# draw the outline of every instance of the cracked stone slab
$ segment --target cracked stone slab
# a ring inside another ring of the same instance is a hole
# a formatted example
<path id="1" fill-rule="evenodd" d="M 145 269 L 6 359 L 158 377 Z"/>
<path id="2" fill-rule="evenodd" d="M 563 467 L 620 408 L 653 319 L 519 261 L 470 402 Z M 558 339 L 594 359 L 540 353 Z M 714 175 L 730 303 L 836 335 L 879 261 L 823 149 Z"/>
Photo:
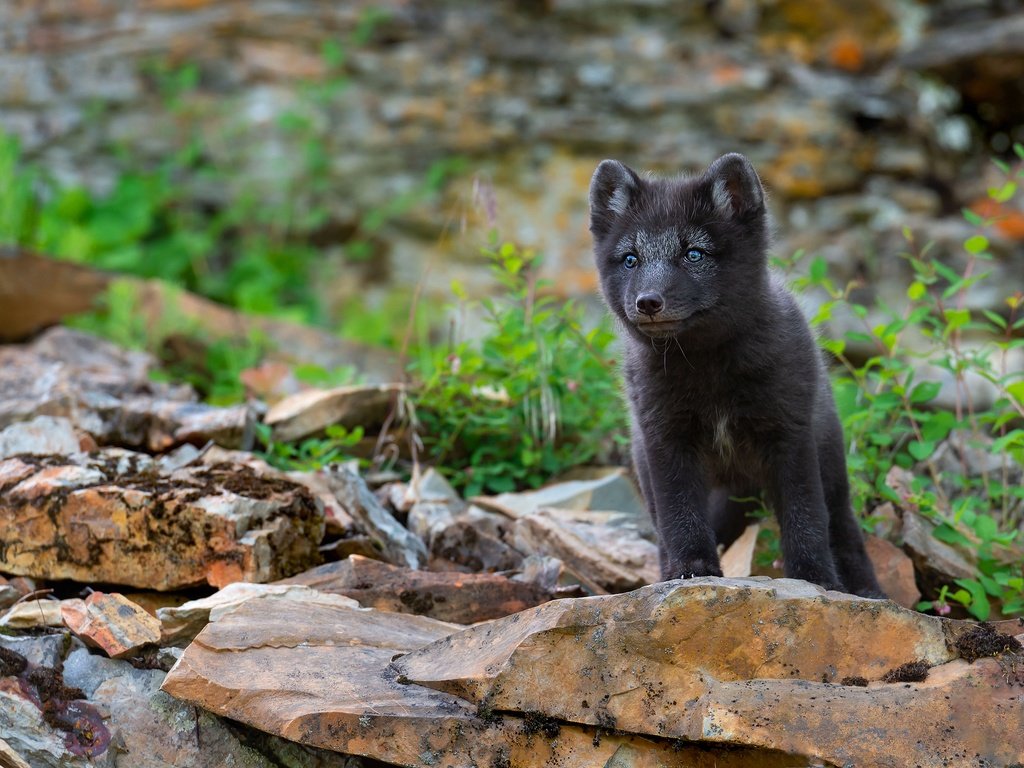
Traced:
<path id="1" fill-rule="evenodd" d="M 474 702 L 401 680 L 390 665 L 395 656 L 450 635 L 458 627 L 422 617 L 342 607 L 284 602 L 269 610 L 262 598 L 253 598 L 204 629 L 165 678 L 163 690 L 177 698 L 267 732 L 308 745 L 416 768 L 507 768 L 531 765 L 565 768 L 692 768 L 778 767 L 806 765 L 806 761 L 772 751 L 709 748 L 678 743 L 668 739 L 610 732 L 606 729 L 563 723 L 537 716 L 479 710 Z"/>
<path id="2" fill-rule="evenodd" d="M 993 766 L 1014 763 L 1024 752 L 1024 659 L 985 659 L 969 666 L 950 648 L 948 627 L 942 620 L 906 610 L 889 601 L 867 600 L 791 580 L 704 578 L 662 583 L 627 594 L 557 601 L 444 638 L 395 661 L 394 668 L 407 680 L 498 710 L 535 710 L 562 721 L 600 725 L 635 733 L 773 749 L 836 765 L 973 765 L 976 754 Z M 922 683 L 883 683 L 885 673 L 911 661 L 924 661 L 931 671 Z M 841 684 L 860 677 L 867 685 Z"/>
<path id="3" fill-rule="evenodd" d="M 555 596 L 553 592 L 535 583 L 513 580 L 502 574 L 423 571 L 405 569 L 353 554 L 344 560 L 325 564 L 285 580 L 281 584 L 305 584 L 319 591 L 344 595 L 364 606 L 386 611 L 423 615 L 458 624 L 469 624 L 509 615 L 550 600 Z"/>

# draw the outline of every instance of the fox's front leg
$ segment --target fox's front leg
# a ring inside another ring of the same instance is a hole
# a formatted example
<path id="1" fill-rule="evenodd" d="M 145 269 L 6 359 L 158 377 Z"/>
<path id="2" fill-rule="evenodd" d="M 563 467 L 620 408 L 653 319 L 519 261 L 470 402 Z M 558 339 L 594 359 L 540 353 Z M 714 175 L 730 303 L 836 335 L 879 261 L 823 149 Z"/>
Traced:
<path id="1" fill-rule="evenodd" d="M 771 450 L 771 497 L 780 528 L 785 573 L 787 577 L 807 580 L 829 589 L 842 589 L 830 547 L 829 518 L 819 470 L 817 451 L 810 436 L 800 436 Z"/>
<path id="2" fill-rule="evenodd" d="M 722 576 L 713 530 L 707 518 L 708 488 L 703 467 L 695 455 L 674 441 L 670 444 L 655 437 L 647 440 L 646 456 L 651 489 L 657 511 L 657 526 L 662 551 L 664 555 L 661 567 L 663 579 Z"/>

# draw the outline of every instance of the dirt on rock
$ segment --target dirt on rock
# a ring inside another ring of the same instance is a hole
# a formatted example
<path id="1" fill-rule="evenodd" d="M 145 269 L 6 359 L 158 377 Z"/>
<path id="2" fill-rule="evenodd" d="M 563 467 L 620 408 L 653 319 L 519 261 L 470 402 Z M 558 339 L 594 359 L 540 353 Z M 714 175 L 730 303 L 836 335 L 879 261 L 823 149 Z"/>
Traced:
<path id="1" fill-rule="evenodd" d="M 982 622 L 957 638 L 954 645 L 961 658 L 971 663 L 980 658 L 997 656 L 1006 653 L 1019 653 L 1023 650 L 1021 643 L 1013 636 L 997 632 L 993 626 L 986 622 Z"/>
<path id="2" fill-rule="evenodd" d="M 882 682 L 891 683 L 921 682 L 927 679 L 929 666 L 925 661 L 913 661 L 902 665 L 885 673 L 882 678 Z"/>

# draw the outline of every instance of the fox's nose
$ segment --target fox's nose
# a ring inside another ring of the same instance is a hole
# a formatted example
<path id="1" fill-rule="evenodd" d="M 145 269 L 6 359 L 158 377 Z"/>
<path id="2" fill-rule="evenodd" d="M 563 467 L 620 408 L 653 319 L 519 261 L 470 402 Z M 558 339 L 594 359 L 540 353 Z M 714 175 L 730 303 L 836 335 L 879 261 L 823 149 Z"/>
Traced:
<path id="1" fill-rule="evenodd" d="M 659 293 L 651 292 L 639 294 L 636 300 L 636 304 L 637 310 L 641 313 L 652 317 L 660 312 L 664 306 L 664 299 Z"/>

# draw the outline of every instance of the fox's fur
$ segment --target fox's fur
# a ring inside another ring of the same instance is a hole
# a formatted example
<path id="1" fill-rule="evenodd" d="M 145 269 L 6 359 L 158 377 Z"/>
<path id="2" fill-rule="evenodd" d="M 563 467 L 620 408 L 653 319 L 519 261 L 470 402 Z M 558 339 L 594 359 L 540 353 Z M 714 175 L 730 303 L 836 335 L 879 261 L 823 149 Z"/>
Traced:
<path id="1" fill-rule="evenodd" d="M 658 534 L 663 579 L 721 574 L 715 539 L 743 518 L 744 505 L 736 500 L 765 493 L 779 520 L 786 575 L 866 596 L 882 596 L 850 504 L 842 434 L 823 360 L 807 323 L 791 294 L 771 277 L 767 262 L 769 224 L 762 184 L 747 158 L 733 153 L 719 158 L 699 177 L 665 180 L 645 179 L 618 161 L 604 160 L 594 174 L 590 190 L 590 222 L 603 296 L 622 329 L 635 469 Z"/>

